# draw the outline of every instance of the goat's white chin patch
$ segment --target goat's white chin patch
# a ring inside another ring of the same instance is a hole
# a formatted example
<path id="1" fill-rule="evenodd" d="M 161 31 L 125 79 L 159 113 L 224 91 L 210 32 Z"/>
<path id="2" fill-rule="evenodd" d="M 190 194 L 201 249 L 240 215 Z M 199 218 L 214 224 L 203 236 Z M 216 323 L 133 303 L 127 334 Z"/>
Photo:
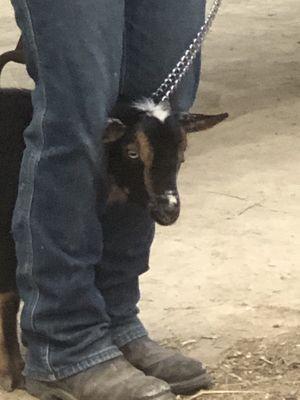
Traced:
<path id="1" fill-rule="evenodd" d="M 167 198 L 169 202 L 169 204 L 173 206 L 177 206 L 178 204 L 178 200 L 176 196 L 174 195 L 168 195 Z"/>
<path id="2" fill-rule="evenodd" d="M 166 118 L 170 115 L 170 109 L 169 109 L 167 104 L 163 103 L 156 104 L 153 100 L 149 98 L 146 98 L 139 101 L 133 103 L 133 107 L 139 110 L 143 111 L 149 116 L 151 116 L 156 118 L 162 122 L 164 122 Z"/>
<path id="3" fill-rule="evenodd" d="M 173 191 L 166 191 L 163 195 L 162 197 L 166 199 L 171 206 L 177 206 L 179 202 L 178 199 L 178 198 L 174 193 Z"/>

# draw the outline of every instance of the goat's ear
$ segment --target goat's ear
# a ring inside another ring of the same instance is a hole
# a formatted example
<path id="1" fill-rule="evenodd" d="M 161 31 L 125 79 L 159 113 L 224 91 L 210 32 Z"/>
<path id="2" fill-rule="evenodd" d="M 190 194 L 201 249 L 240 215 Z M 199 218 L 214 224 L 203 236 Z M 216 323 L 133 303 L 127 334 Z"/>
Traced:
<path id="1" fill-rule="evenodd" d="M 107 124 L 104 134 L 103 141 L 103 143 L 110 143 L 114 142 L 119 139 L 124 135 L 126 128 L 124 124 L 118 119 L 109 118 Z"/>
<path id="2" fill-rule="evenodd" d="M 200 131 L 203 130 L 208 129 L 221 122 L 229 116 L 228 113 L 225 113 L 213 115 L 196 114 L 188 113 L 183 113 L 180 117 L 180 121 L 181 125 L 187 133 Z"/>

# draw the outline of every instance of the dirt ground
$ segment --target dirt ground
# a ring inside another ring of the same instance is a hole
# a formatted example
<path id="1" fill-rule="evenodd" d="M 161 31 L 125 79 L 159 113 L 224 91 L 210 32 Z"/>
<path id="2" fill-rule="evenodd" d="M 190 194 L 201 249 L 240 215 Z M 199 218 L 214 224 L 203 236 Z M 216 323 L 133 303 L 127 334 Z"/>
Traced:
<path id="1" fill-rule="evenodd" d="M 186 162 L 180 176 L 180 190 L 182 198 L 182 213 L 179 221 L 175 226 L 167 228 L 158 227 L 151 260 L 152 270 L 141 279 L 142 291 L 141 314 L 152 336 L 193 356 L 202 358 L 214 374 L 216 385 L 212 394 L 204 392 L 193 398 L 242 400 L 247 399 L 277 399 L 296 400 L 300 398 L 300 126 L 300 0 L 251 0 L 242 2 L 238 0 L 226 0 L 206 42 L 203 54 L 203 74 L 195 110 L 212 113 L 228 111 L 231 118 L 213 130 L 191 136 Z M 10 49 L 18 36 L 8 0 L 0 0 L 0 50 Z M 22 66 L 11 65 L 4 71 L 2 85 L 31 86 Z M 20 391 L 13 394 L 0 393 L 0 400 L 29 400 L 28 396 Z"/>

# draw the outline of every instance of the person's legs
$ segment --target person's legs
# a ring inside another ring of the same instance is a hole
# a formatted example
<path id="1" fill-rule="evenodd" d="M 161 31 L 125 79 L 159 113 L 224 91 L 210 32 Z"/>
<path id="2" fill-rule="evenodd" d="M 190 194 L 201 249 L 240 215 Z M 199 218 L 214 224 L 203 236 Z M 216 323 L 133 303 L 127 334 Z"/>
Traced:
<path id="1" fill-rule="evenodd" d="M 103 149 L 101 137 L 109 111 L 118 94 L 122 44 L 124 9 L 122 0 L 63 0 L 13 0 L 18 23 L 22 30 L 29 72 L 37 85 L 33 93 L 34 116 L 31 124 L 25 133 L 26 148 L 23 159 L 20 178 L 18 198 L 13 220 L 13 229 L 18 259 L 17 281 L 20 293 L 25 305 L 22 315 L 22 330 L 28 349 L 25 374 L 36 379 L 51 381 L 75 374 L 96 364 L 120 355 L 119 350 L 113 345 L 109 331 L 110 320 L 105 308 L 105 302 L 95 284 L 95 265 L 100 262 L 102 250 L 102 229 L 96 213 L 96 201 L 98 207 L 105 202 L 104 184 L 105 175 L 102 158 Z"/>
<path id="2" fill-rule="evenodd" d="M 185 357 L 178 353 L 165 349 L 148 338 L 146 329 L 137 317 L 139 296 L 139 275 L 147 270 L 149 254 L 154 232 L 154 225 L 147 211 L 134 204 L 126 204 L 107 208 L 103 221 L 104 241 L 103 259 L 99 272 L 99 286 L 105 299 L 108 313 L 112 321 L 112 336 L 114 341 L 129 361 L 148 375 L 155 376 L 169 382 L 174 393 L 182 394 L 201 388 L 209 387 L 211 380 L 201 362 Z M 129 101 L 151 96 L 152 92 L 156 89 L 180 58 L 199 30 L 205 19 L 205 0 L 190 0 L 183 2 L 179 0 L 127 0 L 126 5 L 126 22 L 120 95 Z M 192 105 L 198 88 L 200 69 L 200 57 L 198 57 L 176 93 L 171 100 L 172 107 L 179 111 L 187 111 Z"/>
<path id="3" fill-rule="evenodd" d="M 139 99 L 144 96 L 149 97 L 171 70 L 199 30 L 205 19 L 205 0 L 188 0 L 183 3 L 181 0 L 127 0 L 125 4 L 125 25 L 124 44 L 120 95 L 130 100 Z M 98 276 L 98 284 L 105 299 L 108 313 L 112 320 L 114 342 L 120 347 L 136 338 L 144 336 L 148 333 L 136 316 L 138 311 L 139 291 L 138 276 L 147 270 L 150 250 L 154 234 L 154 224 L 147 211 L 134 204 L 126 204 L 107 208 L 103 221 L 104 241 L 104 249 L 102 261 Z M 187 111 L 192 106 L 196 93 L 199 81 L 200 65 L 199 57 L 172 100 L 175 110 Z"/>

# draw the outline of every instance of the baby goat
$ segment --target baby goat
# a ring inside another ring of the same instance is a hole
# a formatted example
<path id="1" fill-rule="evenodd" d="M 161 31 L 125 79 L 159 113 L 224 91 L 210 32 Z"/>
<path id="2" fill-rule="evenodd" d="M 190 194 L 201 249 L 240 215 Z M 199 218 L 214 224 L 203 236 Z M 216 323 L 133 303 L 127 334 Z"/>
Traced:
<path id="1" fill-rule="evenodd" d="M 184 152 L 186 148 L 186 133 L 211 127 L 226 118 L 227 114 L 208 116 L 194 114 L 176 115 L 166 106 L 154 104 L 150 99 L 132 105 L 120 104 L 115 108 L 109 121 L 103 139 L 106 151 L 109 187 L 108 203 L 127 201 L 135 202 L 148 209 L 155 221 L 163 225 L 169 225 L 175 222 L 180 213 L 180 204 L 176 181 L 180 166 L 184 159 Z M 30 122 L 32 115 L 30 91 L 11 89 L 0 89 L 0 185 L 1 189 L 0 208 L 0 386 L 9 391 L 21 384 L 21 374 L 23 363 L 18 345 L 16 316 L 19 308 L 19 299 L 16 286 L 15 273 L 17 264 L 14 245 L 11 235 L 11 219 L 17 194 L 19 170 L 24 147 L 23 132 Z"/>

